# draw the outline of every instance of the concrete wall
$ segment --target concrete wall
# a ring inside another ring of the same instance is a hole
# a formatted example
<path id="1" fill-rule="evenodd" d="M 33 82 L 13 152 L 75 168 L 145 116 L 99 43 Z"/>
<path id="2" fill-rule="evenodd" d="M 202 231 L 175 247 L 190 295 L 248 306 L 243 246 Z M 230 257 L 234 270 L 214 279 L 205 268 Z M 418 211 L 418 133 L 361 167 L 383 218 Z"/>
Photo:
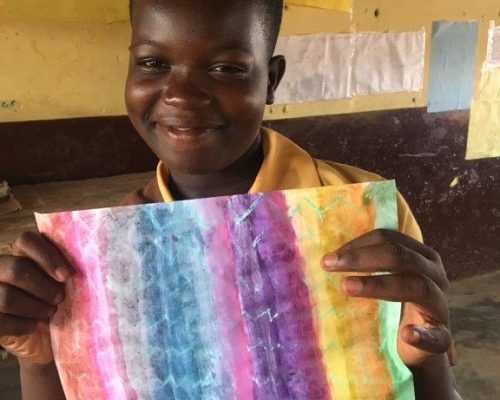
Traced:
<path id="1" fill-rule="evenodd" d="M 127 0 L 93 1 L 63 0 L 1 0 L 0 5 L 0 39 L 2 46 L 0 57 L 0 101 L 7 106 L 0 108 L 0 122 L 21 121 L 101 116 L 124 115 L 123 90 L 127 66 L 130 29 L 128 22 Z M 277 119 L 349 113 L 389 109 L 423 107 L 427 105 L 427 93 L 432 22 L 436 20 L 477 20 L 480 25 L 479 31 L 476 85 L 479 81 L 481 64 L 485 57 L 489 20 L 500 22 L 500 5 L 490 0 L 427 0 L 424 4 L 411 0 L 365 0 L 353 2 L 352 14 L 344 12 L 292 5 L 286 5 L 282 36 L 332 32 L 363 32 L 410 31 L 426 28 L 427 37 L 424 90 L 420 92 L 395 93 L 340 100 L 311 102 L 274 107 L 267 112 L 266 119 Z"/>

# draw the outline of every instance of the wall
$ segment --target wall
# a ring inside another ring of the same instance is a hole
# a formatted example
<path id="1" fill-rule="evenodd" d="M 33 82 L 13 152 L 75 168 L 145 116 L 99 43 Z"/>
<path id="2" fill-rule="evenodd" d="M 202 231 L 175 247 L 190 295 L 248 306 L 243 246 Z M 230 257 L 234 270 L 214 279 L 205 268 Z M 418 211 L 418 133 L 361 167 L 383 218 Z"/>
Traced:
<path id="1" fill-rule="evenodd" d="M 121 115 L 125 114 L 123 96 L 123 90 L 127 67 L 130 29 L 128 22 L 57 22 L 34 20 L 8 20 L 0 22 L 0 40 L 2 47 L 0 58 L 0 101 L 16 101 L 12 108 L 0 108 L 0 118 L 1 122 L 40 120 L 94 116 Z"/>
<path id="2" fill-rule="evenodd" d="M 22 0 L 1 0 L 0 5 L 0 39 L 3 51 L 0 57 L 0 100 L 13 106 L 0 109 L 0 120 L 5 122 L 116 115 L 125 115 L 122 95 L 127 66 L 130 29 L 127 20 L 127 0 L 113 0 L 104 3 L 96 0 L 86 2 L 55 0 Z M 485 58 L 489 20 L 500 22 L 500 5 L 490 0 L 478 0 L 473 2 L 466 0 L 427 0 L 424 8 L 419 2 L 408 0 L 367 0 L 354 2 L 352 14 L 336 11 L 287 4 L 282 34 L 286 36 L 328 32 L 407 31 L 426 29 L 426 56 L 423 91 L 358 97 L 353 99 L 312 102 L 269 108 L 266 114 L 267 119 L 293 118 L 316 115 L 327 115 L 387 109 L 422 107 L 427 105 L 427 93 L 432 24 L 436 20 L 476 20 L 480 23 L 476 75 L 476 85 L 479 81 L 481 64 Z"/>

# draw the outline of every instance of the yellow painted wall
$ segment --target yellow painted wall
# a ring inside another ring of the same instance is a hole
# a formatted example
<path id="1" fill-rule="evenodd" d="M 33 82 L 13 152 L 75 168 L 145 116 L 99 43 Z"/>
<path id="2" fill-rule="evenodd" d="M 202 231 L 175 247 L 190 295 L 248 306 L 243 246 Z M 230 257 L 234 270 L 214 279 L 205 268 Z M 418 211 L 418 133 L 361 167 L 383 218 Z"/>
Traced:
<path id="1" fill-rule="evenodd" d="M 0 0 L 0 17 L 31 20 L 56 21 L 90 21 L 94 22 L 98 21 L 107 22 L 126 21 L 128 18 L 128 5 L 126 0 L 31 0 Z"/>
<path id="2" fill-rule="evenodd" d="M 0 0 L 0 41 L 2 48 L 0 55 L 0 121 L 18 121 L 125 114 L 123 94 L 127 65 L 130 29 L 126 20 L 127 0 L 71 0 Z M 427 29 L 427 61 L 429 61 L 432 20 L 478 20 L 480 24 L 477 77 L 479 83 L 480 67 L 486 55 L 488 23 L 493 18 L 500 24 L 500 2 L 490 0 L 427 0 L 424 5 L 414 0 L 355 0 L 353 14 L 291 5 L 287 5 L 282 35 L 329 32 L 390 31 L 403 31 Z M 271 119 L 413 107 L 422 107 L 427 104 L 428 62 L 426 62 L 424 93 L 400 93 L 358 97 L 353 99 L 272 106 L 266 113 L 266 118 Z M 49 13 L 47 3 L 52 5 Z"/>
<path id="3" fill-rule="evenodd" d="M 2 45 L 0 56 L 0 102 L 15 103 L 10 107 L 0 109 L 0 121 L 16 121 L 124 114 L 123 86 L 126 75 L 128 55 L 129 29 L 128 22 L 110 24 L 95 22 L 50 23 L 37 21 L 0 23 L 0 41 Z"/>

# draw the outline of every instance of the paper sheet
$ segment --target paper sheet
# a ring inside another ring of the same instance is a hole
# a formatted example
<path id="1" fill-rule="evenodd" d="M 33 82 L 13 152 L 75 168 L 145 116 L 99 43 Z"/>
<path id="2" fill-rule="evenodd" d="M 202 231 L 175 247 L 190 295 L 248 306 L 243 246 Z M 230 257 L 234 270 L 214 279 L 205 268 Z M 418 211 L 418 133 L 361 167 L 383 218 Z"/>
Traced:
<path id="1" fill-rule="evenodd" d="M 486 68 L 493 68 L 500 67 L 500 26 L 495 26 L 494 21 L 491 21 L 490 26 L 488 42 L 488 46 Z"/>
<path id="2" fill-rule="evenodd" d="M 473 101 L 471 111 L 466 158 L 467 160 L 500 156 L 500 67 L 498 68 L 487 68 L 483 69 L 479 89 L 478 99 Z"/>
<path id="3" fill-rule="evenodd" d="M 352 95 L 362 95 L 403 92 L 422 91 L 423 87 L 425 52 L 425 30 L 414 32 L 364 33 L 356 34 L 352 76 L 353 80 L 352 89 Z"/>
<path id="4" fill-rule="evenodd" d="M 493 157 L 500 157 L 500 101 L 488 101 L 474 100 L 471 109 L 471 116 L 468 137 L 467 154 L 465 158 L 469 160 Z"/>
<path id="5" fill-rule="evenodd" d="M 395 182 L 375 183 L 237 196 L 164 204 L 41 215 L 36 216 L 40 230 L 59 246 L 78 271 L 69 284 L 67 297 L 50 324 L 56 360 L 67 399 L 159 399 L 195 400 L 216 399 L 263 400 L 292 398 L 299 399 L 414 399 L 411 375 L 399 358 L 395 346 L 400 310 L 399 304 L 363 299 L 346 298 L 339 290 L 340 275 L 325 272 L 319 267 L 321 255 L 374 228 L 396 229 L 398 225 Z"/>
<path id="6" fill-rule="evenodd" d="M 287 69 L 284 77 L 276 93 L 276 103 L 284 103 L 319 100 L 324 98 L 323 90 L 325 77 L 325 53 L 328 37 L 327 35 L 303 35 L 299 36 L 291 36 L 279 38 L 276 50 L 276 54 L 280 54 L 285 55 L 287 62 Z"/>
<path id="7" fill-rule="evenodd" d="M 337 34 L 328 36 L 325 65 L 323 92 L 323 98 L 327 100 L 332 100 L 343 99 L 352 97 L 352 61 L 354 49 L 354 36 L 350 34 Z"/>
<path id="8" fill-rule="evenodd" d="M 349 12 L 352 12 L 353 0 L 286 0 L 286 3 L 320 8 L 334 10 Z"/>
<path id="9" fill-rule="evenodd" d="M 479 92 L 477 96 L 478 100 L 489 101 L 500 101 L 500 68 L 484 68 L 482 72 L 480 81 L 479 86 Z"/>
<path id="10" fill-rule="evenodd" d="M 276 93 L 276 103 L 281 104 L 311 101 L 346 99 L 358 95 L 376 94 L 397 92 L 422 91 L 425 50 L 425 35 L 423 31 L 415 32 L 366 33 L 352 34 L 324 34 L 281 37 L 278 41 L 276 54 L 284 54 L 288 61 L 286 73 Z"/>
<path id="11" fill-rule="evenodd" d="M 473 94 L 478 36 L 478 22 L 441 22 L 433 22 L 432 49 L 430 75 L 428 112 L 439 112 L 466 109 L 470 108 Z"/>
<path id="12" fill-rule="evenodd" d="M 468 138 L 466 157 L 469 160 L 493 157 L 500 157 L 500 64 L 495 66 L 500 50 L 500 44 L 499 27 L 495 27 L 494 21 L 490 25 L 487 58 L 483 65 L 478 91 L 472 104 L 471 111 Z"/>
<path id="13" fill-rule="evenodd" d="M 342 99 L 350 97 L 351 64 L 353 47 L 352 46 L 352 34 L 320 34 L 318 35 L 302 35 L 282 37 L 278 40 L 276 54 L 286 55 L 287 63 L 287 70 L 276 94 L 276 103 L 281 104 L 310 101 Z"/>

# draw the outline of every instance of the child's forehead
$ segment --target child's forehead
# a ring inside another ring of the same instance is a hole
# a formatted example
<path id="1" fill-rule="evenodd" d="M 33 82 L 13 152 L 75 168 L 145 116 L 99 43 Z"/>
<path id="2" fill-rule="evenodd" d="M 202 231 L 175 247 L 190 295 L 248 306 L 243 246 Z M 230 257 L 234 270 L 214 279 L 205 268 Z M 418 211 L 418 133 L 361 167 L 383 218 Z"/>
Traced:
<path id="1" fill-rule="evenodd" d="M 249 0 L 134 0 L 134 13 L 142 13 L 146 12 L 179 17 L 184 17 L 188 16 L 197 20 L 201 19 L 206 20 L 214 19 L 219 21 L 225 19 L 242 19 L 259 17 L 259 8 L 254 6 L 256 2 Z"/>
<path id="2" fill-rule="evenodd" d="M 171 38 L 178 37 L 186 38 L 195 36 L 213 39 L 229 39 L 233 42 L 240 43 L 242 47 L 253 47 L 256 43 L 265 40 L 262 30 L 261 19 L 251 1 L 227 0 L 182 0 L 178 1 L 158 0 L 136 0 L 133 17 L 132 29 L 134 38 L 154 38 L 158 41 L 167 41 Z"/>

